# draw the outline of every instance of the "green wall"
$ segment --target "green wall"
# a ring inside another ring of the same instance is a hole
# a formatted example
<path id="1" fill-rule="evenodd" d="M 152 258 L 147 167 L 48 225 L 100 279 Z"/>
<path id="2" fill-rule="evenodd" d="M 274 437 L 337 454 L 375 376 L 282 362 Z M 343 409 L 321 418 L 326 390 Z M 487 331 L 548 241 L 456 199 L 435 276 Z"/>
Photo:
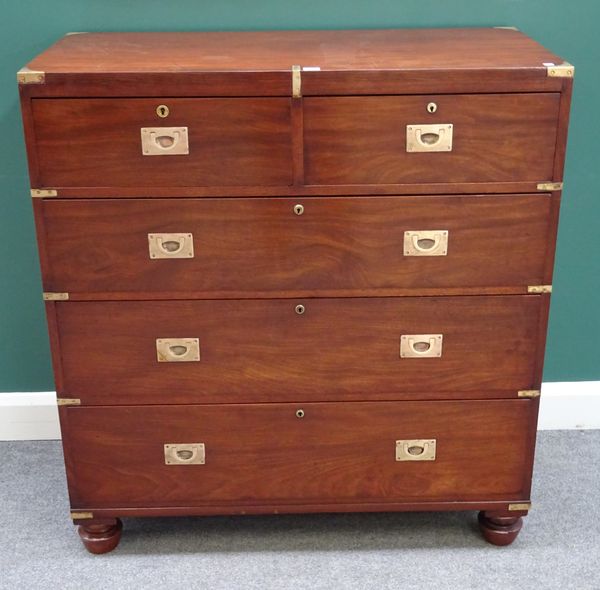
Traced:
<path id="1" fill-rule="evenodd" d="M 435 27 L 513 25 L 576 65 L 576 79 L 560 229 L 545 374 L 545 381 L 600 379 L 600 356 L 597 342 L 600 331 L 600 260 L 600 201 L 597 196 L 600 184 L 600 78 L 598 71 L 600 4 L 597 0 L 485 0 L 369 0 L 253 0 L 53 0 L 1 1 L 0 100 L 1 141 L 0 151 L 0 391 L 53 390 L 53 386 L 30 201 L 15 74 L 20 67 L 68 31 L 171 30 L 245 30 L 302 28 Z"/>

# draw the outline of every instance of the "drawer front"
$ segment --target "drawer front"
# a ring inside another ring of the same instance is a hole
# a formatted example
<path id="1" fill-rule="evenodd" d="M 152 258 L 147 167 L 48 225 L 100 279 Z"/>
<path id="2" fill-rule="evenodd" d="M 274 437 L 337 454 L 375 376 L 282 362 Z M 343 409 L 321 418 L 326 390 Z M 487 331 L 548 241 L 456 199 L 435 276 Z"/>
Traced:
<path id="1" fill-rule="evenodd" d="M 149 99 L 33 99 L 32 104 L 40 185 L 55 187 L 173 187 L 190 186 L 289 185 L 292 180 L 290 102 L 287 98 L 227 99 Z M 162 103 L 169 108 L 168 118 L 158 117 L 156 111 Z"/>
<path id="2" fill-rule="evenodd" d="M 537 389 L 538 330 L 545 317 L 547 297 L 525 295 L 521 296 L 256 300 L 79 302 L 56 302 L 64 392 L 86 404 L 104 404 L 293 401 L 303 400 L 394 399 L 441 397 L 456 398 L 470 392 L 472 397 L 482 390 L 514 396 L 519 389 Z"/>
<path id="3" fill-rule="evenodd" d="M 309 97 L 304 100 L 305 181 L 313 185 L 346 184 L 459 183 L 478 182 L 540 181 L 552 179 L 560 98 L 560 93 L 525 94 L 349 97 Z M 440 145 L 426 144 L 438 134 Z M 427 112 L 429 103 L 437 105 L 434 113 Z M 452 133 L 451 149 L 446 145 Z M 417 133 L 422 141 L 415 140 Z"/>
<path id="4" fill-rule="evenodd" d="M 494 401 L 337 403 L 293 404 L 63 408 L 62 425 L 71 501 L 73 508 L 198 506 L 326 503 L 527 500 L 535 424 L 534 403 L 528 400 L 498 400 Z M 400 460 L 404 448 L 428 453 L 420 460 Z"/>
<path id="5" fill-rule="evenodd" d="M 507 287 L 549 283 L 544 271 L 546 248 L 553 238 L 549 224 L 551 199 L 547 194 L 504 196 L 281 198 L 257 199 L 178 199 L 46 200 L 42 202 L 47 262 L 44 269 L 44 290 L 73 293 L 108 292 L 186 293 L 199 292 L 223 297 L 289 291 L 308 293 L 326 291 L 345 295 L 376 294 L 395 289 Z M 182 236 L 181 252 L 153 251 L 149 240 L 173 240 L 173 235 Z"/>

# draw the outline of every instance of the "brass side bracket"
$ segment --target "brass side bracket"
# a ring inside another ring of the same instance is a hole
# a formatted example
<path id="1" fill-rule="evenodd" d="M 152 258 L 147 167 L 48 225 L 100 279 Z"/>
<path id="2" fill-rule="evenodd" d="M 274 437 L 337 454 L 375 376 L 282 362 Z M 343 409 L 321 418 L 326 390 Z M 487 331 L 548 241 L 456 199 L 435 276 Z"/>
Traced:
<path id="1" fill-rule="evenodd" d="M 492 28 L 497 29 L 512 30 L 516 31 L 520 30 L 516 27 L 514 26 L 495 26 Z"/>
<path id="2" fill-rule="evenodd" d="M 81 405 L 81 400 L 76 398 L 57 398 L 57 405 L 60 406 L 68 406 Z"/>
<path id="3" fill-rule="evenodd" d="M 35 71 L 25 67 L 17 72 L 17 80 L 18 84 L 43 84 L 45 81 L 45 72 L 41 71 Z"/>
<path id="4" fill-rule="evenodd" d="M 574 78 L 575 69 L 573 65 L 568 62 L 564 62 L 561 64 L 556 65 L 552 64 L 544 64 L 547 68 L 547 77 Z"/>
<path id="5" fill-rule="evenodd" d="M 542 183 L 538 183 L 537 186 L 537 190 L 540 191 L 558 191 L 563 189 L 563 183 L 561 182 L 544 182 Z"/>
<path id="6" fill-rule="evenodd" d="M 54 197 L 58 196 L 57 190 L 53 189 L 31 189 L 30 193 L 32 198 L 39 198 Z"/>
<path id="7" fill-rule="evenodd" d="M 552 285 L 535 285 L 531 286 L 527 286 L 527 292 L 530 294 L 545 294 L 552 293 Z"/>
<path id="8" fill-rule="evenodd" d="M 540 396 L 541 394 L 540 390 L 519 390 L 517 394 L 519 398 L 535 398 Z"/>
<path id="9" fill-rule="evenodd" d="M 508 510 L 511 511 L 527 511 L 531 509 L 532 504 L 529 502 L 525 503 L 512 503 L 508 505 Z"/>
<path id="10" fill-rule="evenodd" d="M 92 512 L 75 512 L 71 511 L 70 514 L 72 520 L 74 520 L 93 519 L 94 517 Z"/>
<path id="11" fill-rule="evenodd" d="M 56 292 L 44 292 L 43 295 L 43 300 L 46 301 L 65 301 L 69 299 L 69 293 L 63 292 L 62 293 Z"/>
<path id="12" fill-rule="evenodd" d="M 301 65 L 292 65 L 292 98 L 299 98 L 302 96 L 301 91 Z"/>

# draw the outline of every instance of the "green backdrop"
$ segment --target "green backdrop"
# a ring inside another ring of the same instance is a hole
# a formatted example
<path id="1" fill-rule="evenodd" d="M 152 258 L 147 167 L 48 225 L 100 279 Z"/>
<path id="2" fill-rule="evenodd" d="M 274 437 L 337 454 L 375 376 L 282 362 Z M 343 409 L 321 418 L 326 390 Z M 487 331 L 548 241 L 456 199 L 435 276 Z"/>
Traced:
<path id="1" fill-rule="evenodd" d="M 246 30 L 308 28 L 363 28 L 482 26 L 513 25 L 576 65 L 576 76 L 554 286 L 545 373 L 545 381 L 600 380 L 600 355 L 597 340 L 600 329 L 600 309 L 597 303 L 600 290 L 600 232 L 597 225 L 600 218 L 600 151 L 600 78 L 598 71 L 600 4 L 597 0 L 453 0 L 294 0 L 171 0 L 21 0 L 1 0 L 0 103 L 1 138 L 0 145 L 0 375 L 0 391 L 53 390 L 53 386 L 30 201 L 15 74 L 30 59 L 68 31 L 175 30 Z"/>

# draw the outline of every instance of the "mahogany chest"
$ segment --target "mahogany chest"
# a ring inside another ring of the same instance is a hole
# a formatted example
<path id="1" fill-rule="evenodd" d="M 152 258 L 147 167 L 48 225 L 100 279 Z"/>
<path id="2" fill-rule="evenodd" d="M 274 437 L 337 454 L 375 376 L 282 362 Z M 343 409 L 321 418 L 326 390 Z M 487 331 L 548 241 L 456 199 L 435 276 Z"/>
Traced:
<path id="1" fill-rule="evenodd" d="M 343 511 L 477 510 L 484 537 L 495 545 L 511 543 L 529 509 L 536 427 L 573 73 L 573 67 L 514 29 L 326 31 L 238 33 L 100 33 L 67 35 L 18 73 L 33 200 L 72 514 L 87 549 L 98 554 L 115 548 L 121 535 L 121 517 Z"/>

